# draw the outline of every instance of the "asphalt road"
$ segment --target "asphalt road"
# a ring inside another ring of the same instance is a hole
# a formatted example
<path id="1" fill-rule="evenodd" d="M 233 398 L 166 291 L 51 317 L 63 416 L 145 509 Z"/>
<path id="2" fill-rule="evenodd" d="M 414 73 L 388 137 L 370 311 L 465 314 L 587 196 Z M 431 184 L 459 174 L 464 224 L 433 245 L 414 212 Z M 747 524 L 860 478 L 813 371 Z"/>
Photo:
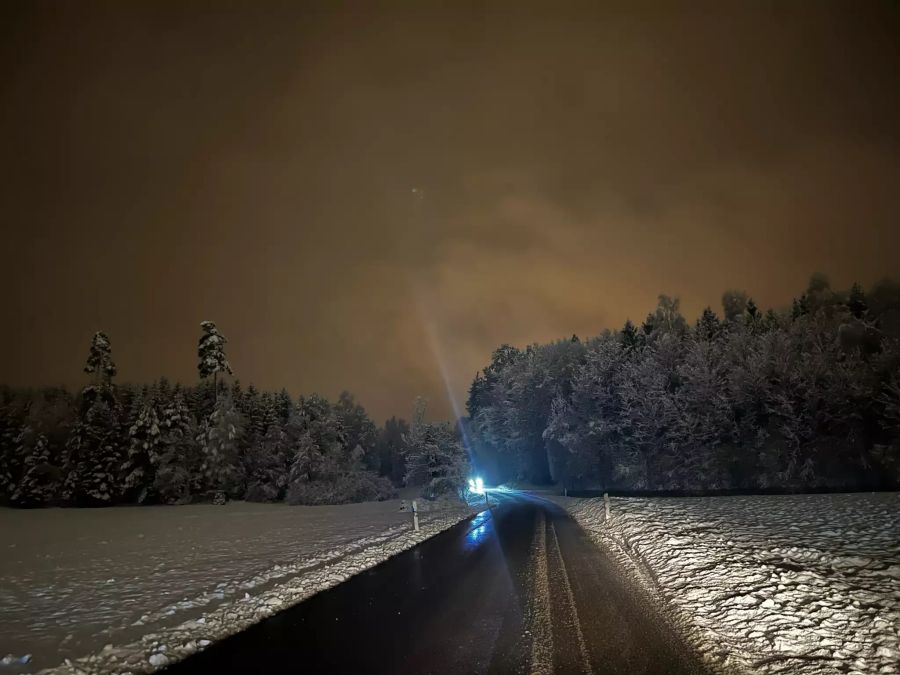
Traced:
<path id="1" fill-rule="evenodd" d="M 499 505 L 398 556 L 167 669 L 165 673 L 455 673 L 702 673 L 700 664 L 639 591 L 619 576 L 614 564 L 561 508 L 543 499 L 518 493 L 491 493 Z"/>

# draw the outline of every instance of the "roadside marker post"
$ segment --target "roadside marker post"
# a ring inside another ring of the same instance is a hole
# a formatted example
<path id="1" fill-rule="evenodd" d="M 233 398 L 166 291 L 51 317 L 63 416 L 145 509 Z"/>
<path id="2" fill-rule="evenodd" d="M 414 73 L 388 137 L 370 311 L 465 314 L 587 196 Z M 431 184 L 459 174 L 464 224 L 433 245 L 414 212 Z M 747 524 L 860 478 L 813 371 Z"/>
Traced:
<path id="1" fill-rule="evenodd" d="M 605 516 L 605 520 L 608 521 L 610 520 L 610 503 L 608 493 L 604 493 L 603 498 L 604 502 Z"/>
<path id="2" fill-rule="evenodd" d="M 412 502 L 413 521 L 414 527 L 414 531 L 419 532 L 419 522 L 418 518 L 417 503 L 415 499 Z"/>

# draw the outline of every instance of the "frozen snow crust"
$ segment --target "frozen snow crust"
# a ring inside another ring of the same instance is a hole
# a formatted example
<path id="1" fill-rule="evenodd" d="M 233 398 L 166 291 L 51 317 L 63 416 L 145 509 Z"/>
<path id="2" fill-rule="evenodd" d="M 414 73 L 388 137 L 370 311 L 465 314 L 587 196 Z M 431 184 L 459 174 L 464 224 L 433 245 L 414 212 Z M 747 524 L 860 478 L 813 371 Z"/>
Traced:
<path id="1" fill-rule="evenodd" d="M 603 499 L 559 499 L 595 540 L 617 557 L 661 602 L 676 623 L 713 668 L 726 672 L 799 673 L 900 673 L 900 494 L 894 493 L 689 498 L 611 498 L 611 521 L 605 522 Z"/>
<path id="2" fill-rule="evenodd" d="M 8 538 L 0 562 L 0 633 L 3 653 L 34 655 L 29 665 L 3 667 L 0 672 L 85 673 L 145 673 L 159 669 L 380 563 L 470 516 L 474 511 L 461 506 L 420 513 L 420 532 L 412 532 L 411 514 L 399 512 L 400 500 L 387 502 L 314 507 L 234 502 L 224 506 L 143 507 L 102 509 L 46 509 L 23 512 L 0 508 L 0 525 Z"/>

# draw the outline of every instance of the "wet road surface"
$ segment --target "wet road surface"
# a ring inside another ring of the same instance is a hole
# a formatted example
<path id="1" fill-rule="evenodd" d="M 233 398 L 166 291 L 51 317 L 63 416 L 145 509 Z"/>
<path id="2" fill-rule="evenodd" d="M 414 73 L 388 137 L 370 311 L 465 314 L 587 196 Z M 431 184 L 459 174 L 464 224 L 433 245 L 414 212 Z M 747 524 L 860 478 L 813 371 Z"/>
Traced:
<path id="1" fill-rule="evenodd" d="M 269 672 L 364 673 L 702 673 L 699 662 L 663 620 L 640 591 L 617 574 L 615 565 L 559 506 L 537 497 L 520 493 L 491 492 L 497 506 L 384 563 L 214 645 L 164 671 L 172 674 Z"/>

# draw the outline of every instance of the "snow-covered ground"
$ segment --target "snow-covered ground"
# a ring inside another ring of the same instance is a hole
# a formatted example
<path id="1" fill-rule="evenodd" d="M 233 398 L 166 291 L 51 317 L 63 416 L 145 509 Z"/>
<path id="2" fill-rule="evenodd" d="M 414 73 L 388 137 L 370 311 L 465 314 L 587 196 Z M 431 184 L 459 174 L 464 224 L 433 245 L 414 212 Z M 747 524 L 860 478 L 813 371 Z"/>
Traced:
<path id="1" fill-rule="evenodd" d="M 378 563 L 467 517 L 472 511 L 460 506 L 420 514 L 421 532 L 412 532 L 411 514 L 400 511 L 400 500 L 386 502 L 316 507 L 297 507 L 278 504 L 229 503 L 226 507 L 209 505 L 29 510 L 0 509 L 0 552 L 0 655 L 32 656 L 27 666 L 0 664 L 0 672 L 31 672 L 64 664 L 52 672 L 147 672 L 182 657 Z"/>
<path id="2" fill-rule="evenodd" d="M 607 548 L 653 592 L 712 667 L 728 672 L 799 673 L 900 673 L 900 493 L 865 494 L 632 499 L 611 498 L 611 521 L 605 522 L 603 501 L 558 498 L 598 543 Z"/>

